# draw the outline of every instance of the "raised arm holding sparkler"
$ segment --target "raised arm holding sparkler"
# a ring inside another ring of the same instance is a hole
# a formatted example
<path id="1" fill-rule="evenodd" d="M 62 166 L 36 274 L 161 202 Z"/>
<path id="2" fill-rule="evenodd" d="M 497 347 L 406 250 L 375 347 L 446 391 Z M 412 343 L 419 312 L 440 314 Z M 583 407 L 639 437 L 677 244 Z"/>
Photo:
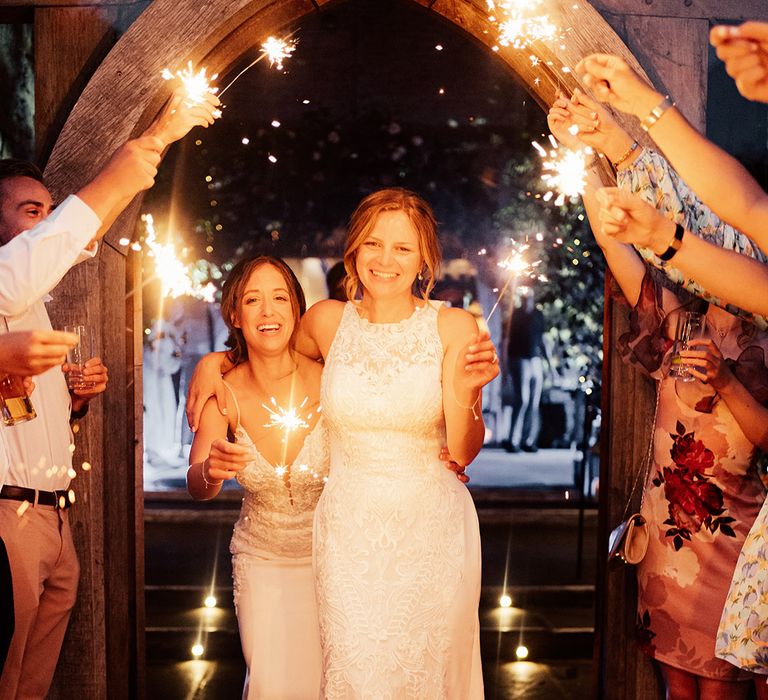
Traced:
<path id="1" fill-rule="evenodd" d="M 639 77 L 621 57 L 603 54 L 593 54 L 582 60 L 577 67 L 587 87 L 591 88 L 598 99 L 624 112 L 637 116 L 648 133 L 662 149 L 674 168 L 703 201 L 721 218 L 750 237 L 764 250 L 768 250 L 768 195 L 737 160 L 708 140 L 690 125 L 668 96 L 664 96 Z"/>

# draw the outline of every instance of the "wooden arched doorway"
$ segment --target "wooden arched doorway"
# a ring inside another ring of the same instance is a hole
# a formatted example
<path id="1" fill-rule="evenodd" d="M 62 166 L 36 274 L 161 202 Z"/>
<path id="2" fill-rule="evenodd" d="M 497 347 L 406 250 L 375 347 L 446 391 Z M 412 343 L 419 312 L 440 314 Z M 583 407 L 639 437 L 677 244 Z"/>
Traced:
<path id="1" fill-rule="evenodd" d="M 102 466 L 77 479 L 79 508 L 73 513 L 74 529 L 82 564 L 81 595 L 64 651 L 58 686 L 88 698 L 142 695 L 143 623 L 141 392 L 141 314 L 139 266 L 118 239 L 132 234 L 140 208 L 138 200 L 124 213 L 107 236 L 97 259 L 72 271 L 59 288 L 53 315 L 61 323 L 64 318 L 82 320 L 101 330 L 101 347 L 113 367 L 110 397 L 90 418 L 78 447 L 91 462 Z M 153 0 L 97 68 L 73 108 L 55 144 L 45 173 L 53 195 L 60 197 L 84 184 L 123 141 L 144 128 L 158 112 L 168 90 L 160 77 L 161 69 L 190 61 L 222 74 L 243 54 L 268 35 L 280 32 L 310 13 L 321 12 L 329 0 L 243 0 Z M 611 339 L 621 332 L 608 304 L 604 385 L 611 430 L 604 446 L 601 523 L 603 532 L 617 519 L 634 464 L 633 455 L 642 452 L 648 409 L 643 402 L 610 401 L 617 392 L 649 395 L 648 386 L 613 361 Z M 553 74 L 552 80 L 537 80 L 542 69 L 534 71 L 527 52 L 503 48 L 498 53 L 541 105 L 551 103 L 557 85 L 567 91 L 577 85 L 572 73 L 562 71 L 563 66 L 572 70 L 582 56 L 597 49 L 622 55 L 639 68 L 637 60 L 600 14 L 584 0 L 556 1 L 549 13 L 560 26 L 572 28 L 564 49 L 555 53 L 541 46 L 534 51 Z M 605 572 L 600 572 L 600 618 L 614 621 L 598 638 L 600 654 L 610 649 L 611 662 L 603 665 L 606 697 L 636 697 L 635 688 L 648 689 L 647 668 L 638 661 L 633 642 L 634 617 L 624 611 L 630 577 L 614 573 L 608 587 Z M 495 42 L 484 0 L 410 0 L 435 17 L 454 24 L 490 50 Z M 622 443 L 609 437 L 622 432 Z"/>

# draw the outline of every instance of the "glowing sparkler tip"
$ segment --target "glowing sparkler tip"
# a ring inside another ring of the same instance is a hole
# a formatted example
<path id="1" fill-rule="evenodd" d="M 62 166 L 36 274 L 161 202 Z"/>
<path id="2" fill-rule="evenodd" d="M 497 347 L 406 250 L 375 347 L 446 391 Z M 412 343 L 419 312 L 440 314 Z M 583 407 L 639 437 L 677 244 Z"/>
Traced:
<path id="1" fill-rule="evenodd" d="M 262 54 L 268 58 L 270 65 L 275 67 L 279 70 L 283 70 L 283 63 L 286 59 L 290 58 L 296 47 L 296 41 L 279 39 L 270 35 L 266 40 L 261 47 Z"/>
<path id="2" fill-rule="evenodd" d="M 186 91 L 186 98 L 189 104 L 201 104 L 205 99 L 206 94 L 211 93 L 216 93 L 219 89 L 211 86 L 210 81 L 217 79 L 218 73 L 208 77 L 206 68 L 202 68 L 195 73 L 191 60 L 185 69 L 177 71 L 173 73 L 166 67 L 161 73 L 161 77 L 166 80 L 171 80 L 177 78 L 182 84 Z M 217 117 L 222 115 L 218 109 L 219 113 Z"/>

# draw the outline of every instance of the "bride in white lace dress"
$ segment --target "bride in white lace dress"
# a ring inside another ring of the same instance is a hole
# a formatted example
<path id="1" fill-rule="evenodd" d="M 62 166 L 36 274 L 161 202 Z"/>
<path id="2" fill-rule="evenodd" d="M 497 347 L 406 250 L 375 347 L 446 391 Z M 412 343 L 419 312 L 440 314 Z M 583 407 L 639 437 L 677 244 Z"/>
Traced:
<path id="1" fill-rule="evenodd" d="M 230 329 L 234 346 L 228 357 L 234 366 L 225 377 L 230 399 L 228 417 L 222 416 L 212 399 L 204 408 L 191 451 L 187 488 L 197 500 L 216 497 L 224 480 L 236 477 L 246 493 L 231 542 L 235 603 L 243 651 L 248 669 L 242 697 L 252 700 L 305 700 L 319 696 L 321 673 L 320 638 L 311 559 L 312 518 L 328 469 L 327 431 L 316 409 L 319 397 L 321 365 L 294 352 L 292 340 L 305 304 L 302 289 L 287 264 L 275 258 L 262 257 L 239 262 L 232 271 L 223 290 L 222 314 Z M 307 397 L 302 413 L 308 425 L 288 432 L 266 426 L 271 420 L 267 409 L 273 396 L 279 407 L 297 406 Z M 228 433 L 234 437 L 235 443 L 226 441 Z"/>
<path id="2" fill-rule="evenodd" d="M 330 475 L 315 515 L 314 552 L 317 595 L 323 652 L 323 697 L 331 699 L 479 699 L 483 697 L 477 610 L 480 592 L 480 547 L 477 517 L 469 492 L 435 457 L 444 443 L 458 464 L 468 464 L 482 447 L 481 387 L 498 374 L 496 352 L 469 313 L 427 301 L 440 260 L 435 221 L 428 204 L 412 193 L 391 188 L 366 197 L 353 215 L 344 257 L 350 302 L 322 301 L 311 308 L 302 321 L 296 346 L 304 353 L 325 358 L 321 399 L 331 441 Z"/>

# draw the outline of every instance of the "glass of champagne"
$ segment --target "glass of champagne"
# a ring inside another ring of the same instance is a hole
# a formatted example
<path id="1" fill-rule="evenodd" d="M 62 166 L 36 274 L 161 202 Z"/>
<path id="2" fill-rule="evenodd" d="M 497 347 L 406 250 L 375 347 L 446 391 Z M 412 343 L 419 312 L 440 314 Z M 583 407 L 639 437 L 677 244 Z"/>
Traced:
<path id="1" fill-rule="evenodd" d="M 24 385 L 22 377 L 15 375 L 5 374 L 0 376 L 0 410 L 3 422 L 6 426 L 11 426 L 34 419 L 37 415 Z"/>
<path id="2" fill-rule="evenodd" d="M 672 358 L 672 363 L 669 374 L 678 381 L 689 382 L 694 381 L 695 377 L 690 374 L 689 366 L 683 362 L 680 353 L 689 349 L 690 341 L 705 337 L 705 315 L 699 312 L 687 311 L 682 311 L 678 313 Z"/>
<path id="3" fill-rule="evenodd" d="M 89 381 L 84 378 L 83 373 L 84 365 L 93 355 L 92 351 L 93 347 L 92 338 L 88 328 L 84 325 L 65 325 L 64 331 L 77 335 L 79 339 L 77 344 L 67 352 L 67 363 L 69 367 L 67 378 L 68 387 L 72 390 L 80 390 L 92 388 L 95 384 Z"/>

